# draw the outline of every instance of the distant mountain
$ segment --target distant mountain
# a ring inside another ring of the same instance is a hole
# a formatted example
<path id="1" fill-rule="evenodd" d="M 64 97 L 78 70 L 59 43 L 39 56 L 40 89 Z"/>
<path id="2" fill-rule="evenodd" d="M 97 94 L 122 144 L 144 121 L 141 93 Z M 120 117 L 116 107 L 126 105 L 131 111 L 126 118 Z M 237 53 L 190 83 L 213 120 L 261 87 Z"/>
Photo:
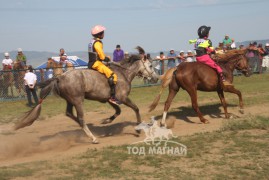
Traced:
<path id="1" fill-rule="evenodd" d="M 242 45 L 247 46 L 251 43 L 249 42 L 257 42 L 257 44 L 261 44 L 259 43 L 263 44 L 264 47 L 266 43 L 269 43 L 269 39 L 264 39 L 266 40 L 251 40 L 240 42 L 236 42 L 236 43 L 237 46 Z"/>
<path id="2" fill-rule="evenodd" d="M 54 56 L 58 56 L 58 53 L 54 52 L 38 51 L 24 51 L 24 53 L 26 56 L 28 60 L 28 64 L 30 64 L 34 67 L 36 67 L 43 63 L 47 61 L 48 58 Z M 77 56 L 83 60 L 87 62 L 88 60 L 88 53 L 85 51 L 76 51 L 72 52 L 68 52 L 68 55 L 71 56 Z M 237 47 L 238 46 L 242 44 L 245 46 L 248 46 L 250 42 L 252 42 L 256 41 L 258 44 L 261 43 L 264 45 L 267 43 L 269 43 L 269 39 L 264 39 L 266 40 L 251 40 L 240 42 L 236 42 Z M 11 51 L 10 54 L 11 59 L 15 60 L 17 53 L 17 51 Z M 159 55 L 159 52 L 148 52 L 146 53 L 150 53 L 152 59 Z M 4 57 L 4 52 L 3 52 L 1 53 L 0 54 L 0 60 L 1 62 Z M 111 53 L 107 53 L 105 54 L 113 58 L 113 54 Z M 170 52 L 168 51 L 164 51 L 165 56 Z M 174 52 L 177 54 L 179 54 L 178 50 Z M 137 52 L 130 52 L 131 54 Z"/>

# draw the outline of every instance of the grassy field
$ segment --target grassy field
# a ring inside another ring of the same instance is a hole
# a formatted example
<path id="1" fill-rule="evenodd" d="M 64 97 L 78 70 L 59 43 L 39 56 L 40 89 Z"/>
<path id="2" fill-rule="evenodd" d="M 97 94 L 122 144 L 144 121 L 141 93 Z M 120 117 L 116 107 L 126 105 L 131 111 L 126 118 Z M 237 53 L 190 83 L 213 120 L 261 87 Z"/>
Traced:
<path id="1" fill-rule="evenodd" d="M 53 180 L 72 179 L 166 179 L 269 179 L 269 116 L 245 116 L 234 121 L 225 121 L 220 130 L 212 132 L 202 133 L 172 139 L 173 141 L 181 143 L 187 146 L 187 156 L 159 155 L 136 155 L 128 153 L 128 145 L 116 146 L 111 146 L 99 149 L 90 149 L 83 153 L 65 159 L 60 161 L 54 160 L 39 161 L 3 167 L 0 167 L 0 180 L 11 179 L 49 179 Z M 235 77 L 235 85 L 243 94 L 245 105 L 249 107 L 259 105 L 268 104 L 269 96 L 269 74 L 264 75 L 254 75 L 248 78 L 242 77 Z M 5 102 L 0 104 L 1 114 L 0 124 L 10 123 L 16 121 L 21 114 L 30 109 L 25 106 L 25 101 L 17 102 Z M 159 91 L 159 87 L 154 87 L 134 88 L 130 96 L 141 108 L 146 108 L 154 98 Z M 54 116 L 58 114 L 63 114 L 65 110 L 65 101 L 50 95 L 44 103 L 41 115 L 41 119 Z M 219 103 L 219 98 L 215 92 L 209 93 L 199 92 L 199 103 L 205 105 L 209 105 Z M 110 105 L 90 101 L 85 101 L 85 111 L 105 111 Z M 185 91 L 181 91 L 174 100 L 180 102 L 190 103 L 189 97 Z M 225 93 L 229 105 L 238 105 L 238 99 L 236 95 Z M 168 92 L 165 91 L 161 99 L 161 103 L 165 101 Z"/>
<path id="2" fill-rule="evenodd" d="M 173 141 L 179 142 L 187 146 L 188 150 L 186 156 L 161 155 L 138 155 L 128 154 L 127 145 L 112 147 L 106 147 L 102 149 L 93 149 L 81 154 L 66 159 L 61 161 L 42 161 L 22 164 L 0 168 L 0 180 L 9 179 L 49 179 L 53 180 L 70 179 L 154 179 L 152 178 L 161 179 L 269 179 L 269 124 L 268 117 L 250 117 L 234 121 L 227 121 L 219 131 L 208 133 L 200 133 L 173 139 Z"/>
<path id="3" fill-rule="evenodd" d="M 269 101 L 269 74 L 264 74 L 262 75 L 254 75 L 248 78 L 241 76 L 235 77 L 234 83 L 236 88 L 242 92 L 245 105 L 247 106 L 255 104 L 262 104 Z M 12 122 L 16 121 L 22 114 L 30 109 L 26 106 L 27 100 L 20 100 L 22 101 L 8 102 L 1 102 L 0 107 L 1 115 L 0 124 Z M 133 88 L 131 92 L 130 97 L 139 107 L 148 107 L 160 90 L 160 86 L 150 86 L 152 87 Z M 50 96 L 45 101 L 42 106 L 42 110 L 40 119 L 43 119 L 47 117 L 51 117 L 65 112 L 66 104 L 64 100 L 58 97 Z M 216 92 L 198 92 L 198 102 L 207 104 L 218 103 L 220 102 L 218 96 Z M 97 102 L 85 100 L 85 111 L 104 111 L 111 107 L 107 104 L 104 104 Z M 190 102 L 190 99 L 186 91 L 180 90 L 174 101 L 177 102 Z M 225 93 L 226 99 L 229 105 L 238 105 L 238 98 L 233 94 Z M 168 92 L 167 89 L 163 94 L 161 98 L 161 102 L 164 102 L 167 96 Z"/>

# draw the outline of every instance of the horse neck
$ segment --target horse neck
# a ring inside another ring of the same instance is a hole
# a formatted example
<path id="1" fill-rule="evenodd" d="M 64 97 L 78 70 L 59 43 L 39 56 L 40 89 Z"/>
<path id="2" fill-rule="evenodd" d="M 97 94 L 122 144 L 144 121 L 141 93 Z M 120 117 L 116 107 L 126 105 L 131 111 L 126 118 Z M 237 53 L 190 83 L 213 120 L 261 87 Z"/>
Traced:
<path id="1" fill-rule="evenodd" d="M 237 61 L 239 60 L 237 56 L 236 58 L 233 58 L 230 60 L 223 62 L 220 63 L 221 68 L 225 71 L 223 72 L 226 72 L 226 78 L 232 82 L 233 80 L 233 74 L 236 64 Z"/>
<path id="2" fill-rule="evenodd" d="M 127 80 L 128 82 L 132 82 L 132 81 L 137 74 L 139 69 L 138 70 L 139 65 L 137 64 L 140 62 L 136 61 L 138 62 L 135 62 L 131 64 L 125 65 L 127 66 L 120 67 L 119 66 L 118 71 L 120 71 L 124 76 Z"/>

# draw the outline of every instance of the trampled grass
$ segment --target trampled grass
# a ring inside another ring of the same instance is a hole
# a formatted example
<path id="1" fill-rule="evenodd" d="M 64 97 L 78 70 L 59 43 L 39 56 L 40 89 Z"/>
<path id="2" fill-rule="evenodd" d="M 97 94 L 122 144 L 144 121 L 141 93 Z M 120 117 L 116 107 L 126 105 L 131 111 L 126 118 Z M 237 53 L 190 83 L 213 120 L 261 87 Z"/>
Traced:
<path id="1" fill-rule="evenodd" d="M 187 146 L 187 156 L 159 155 L 141 155 L 129 154 L 127 148 L 130 145 L 117 146 L 119 147 L 112 146 L 101 149 L 91 149 L 79 155 L 59 161 L 45 161 L 18 165 L 0 168 L 0 179 L 26 178 L 47 179 L 145 179 L 149 178 L 166 179 L 269 179 L 269 128 L 268 117 L 250 117 L 246 119 L 241 119 L 234 121 L 227 121 L 220 130 L 208 133 L 199 133 L 192 135 L 173 139 L 173 141 L 179 142 Z"/>

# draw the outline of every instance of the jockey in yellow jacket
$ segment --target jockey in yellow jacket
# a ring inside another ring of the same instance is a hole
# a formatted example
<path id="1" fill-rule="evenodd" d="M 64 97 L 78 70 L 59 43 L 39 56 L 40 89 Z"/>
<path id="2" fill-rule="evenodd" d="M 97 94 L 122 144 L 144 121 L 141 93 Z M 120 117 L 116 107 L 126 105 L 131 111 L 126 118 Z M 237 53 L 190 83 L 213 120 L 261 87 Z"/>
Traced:
<path id="1" fill-rule="evenodd" d="M 102 38 L 103 40 L 104 36 L 105 27 L 100 25 L 97 25 L 92 28 L 91 33 L 93 37 L 93 38 L 89 44 L 88 47 L 89 60 L 88 64 L 88 68 L 96 70 L 101 73 L 105 75 L 108 79 L 108 82 L 110 86 L 111 90 L 111 96 L 109 100 L 111 103 L 118 104 L 118 103 L 115 97 L 115 86 L 117 82 L 117 75 L 108 67 L 101 61 L 103 61 L 107 62 L 110 61 L 110 58 L 105 55 L 103 49 L 103 44 L 101 40 Z"/>

